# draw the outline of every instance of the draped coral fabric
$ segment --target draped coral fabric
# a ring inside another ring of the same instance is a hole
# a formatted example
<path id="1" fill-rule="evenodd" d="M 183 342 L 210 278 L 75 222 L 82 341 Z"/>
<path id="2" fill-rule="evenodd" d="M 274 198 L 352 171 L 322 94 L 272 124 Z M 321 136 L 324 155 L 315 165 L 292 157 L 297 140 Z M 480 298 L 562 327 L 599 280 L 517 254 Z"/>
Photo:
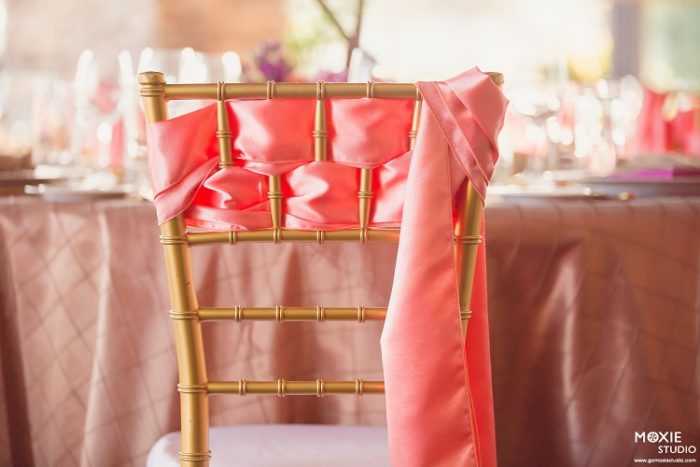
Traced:
<path id="1" fill-rule="evenodd" d="M 651 154 L 680 152 L 687 155 L 700 156 L 700 126 L 697 121 L 696 112 L 693 108 L 685 110 L 680 110 L 669 120 L 663 113 L 669 99 L 677 99 L 672 94 L 665 92 L 657 92 L 647 88 L 644 92 L 643 104 L 637 122 L 637 134 L 634 150 L 640 154 Z"/>
<path id="2" fill-rule="evenodd" d="M 360 168 L 373 168 L 370 225 L 402 228 L 389 308 L 381 341 L 385 380 L 389 445 L 393 465 L 402 467 L 496 465 L 495 442 L 486 306 L 484 252 L 480 249 L 466 345 L 461 339 L 457 283 L 452 244 L 453 198 L 466 177 L 483 197 L 497 158 L 496 136 L 500 130 L 507 101 L 488 76 L 474 68 L 447 81 L 418 83 L 424 102 L 414 151 L 409 151 L 408 140 L 414 101 L 389 99 L 330 99 L 326 101 L 329 134 L 327 161 L 313 161 L 314 101 L 285 99 L 229 102 L 228 110 L 233 138 L 234 167 L 218 169 L 218 147 L 216 137 L 216 109 L 214 105 L 149 127 L 149 158 L 159 224 L 183 213 L 188 225 L 213 229 L 244 230 L 272 227 L 267 199 L 268 175 L 282 175 L 284 228 L 329 229 L 358 227 L 357 198 Z"/>

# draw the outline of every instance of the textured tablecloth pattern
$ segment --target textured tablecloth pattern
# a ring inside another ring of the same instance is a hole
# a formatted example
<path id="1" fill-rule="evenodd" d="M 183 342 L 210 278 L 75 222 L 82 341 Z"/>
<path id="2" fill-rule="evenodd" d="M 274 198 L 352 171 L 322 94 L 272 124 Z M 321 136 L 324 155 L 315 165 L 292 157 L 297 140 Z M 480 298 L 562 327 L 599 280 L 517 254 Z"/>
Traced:
<path id="1" fill-rule="evenodd" d="M 635 430 L 680 430 L 688 443 L 700 437 L 700 198 L 624 202 L 522 202 L 488 208 L 489 292 L 499 465 L 626 465 L 636 456 L 654 456 L 654 447 L 634 443 Z M 0 465 L 81 466 L 144 465 L 147 450 L 160 435 L 178 428 L 177 378 L 164 275 L 153 206 L 133 201 L 74 204 L 50 204 L 27 198 L 6 198 L 0 206 Z M 244 245 L 193 249 L 196 283 L 201 305 L 387 305 L 396 245 Z M 374 323 L 245 323 L 210 323 L 205 326 L 210 378 L 381 378 L 379 347 L 380 324 Z M 212 397 L 212 424 L 288 422 L 382 425 L 384 421 L 382 397 L 277 398 L 251 395 Z"/>

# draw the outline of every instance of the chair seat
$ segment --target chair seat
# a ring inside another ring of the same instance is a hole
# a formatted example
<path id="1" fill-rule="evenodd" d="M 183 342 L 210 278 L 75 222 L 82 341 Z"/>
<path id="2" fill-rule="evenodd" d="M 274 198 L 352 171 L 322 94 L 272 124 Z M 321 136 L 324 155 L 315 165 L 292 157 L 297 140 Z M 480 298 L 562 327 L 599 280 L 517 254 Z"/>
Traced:
<path id="1" fill-rule="evenodd" d="M 286 425 L 247 425 L 216 427 L 210 429 L 210 448 L 212 452 L 210 467 L 312 467 L 343 466 L 390 467 L 386 427 L 363 427 L 349 426 L 288 424 Z M 178 453 L 180 446 L 180 433 L 176 432 L 167 434 L 158 440 L 149 453 L 147 467 L 179 467 Z"/>

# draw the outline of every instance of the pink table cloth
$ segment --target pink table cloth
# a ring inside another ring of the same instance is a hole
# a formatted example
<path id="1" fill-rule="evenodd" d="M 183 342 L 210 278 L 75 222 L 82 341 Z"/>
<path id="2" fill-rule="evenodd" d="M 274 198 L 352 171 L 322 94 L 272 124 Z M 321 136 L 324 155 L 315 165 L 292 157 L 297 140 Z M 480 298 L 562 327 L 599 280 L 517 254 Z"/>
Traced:
<path id="1" fill-rule="evenodd" d="M 499 466 L 546 465 L 630 465 L 634 457 L 655 457 L 656 445 L 634 443 L 634 431 L 678 430 L 686 442 L 700 439 L 700 351 L 700 198 L 671 198 L 616 202 L 567 202 L 523 203 L 488 207 L 489 247 L 489 311 Z M 144 466 L 147 452 L 159 436 L 178 429 L 177 377 L 164 271 L 153 205 L 132 201 L 51 205 L 32 198 L 0 198 L 0 466 Z M 388 302 L 397 245 L 242 245 L 193 250 L 196 286 L 202 304 L 223 305 L 239 302 L 261 307 L 271 302 L 295 305 L 312 303 L 381 305 Z M 338 378 L 381 379 L 380 324 L 322 323 L 237 323 L 204 325 L 212 378 Z M 325 423 L 375 425 L 385 424 L 383 397 L 278 398 L 252 395 L 244 397 L 212 397 L 213 425 L 252 423 Z M 292 365 L 302 359 L 303 368 Z"/>

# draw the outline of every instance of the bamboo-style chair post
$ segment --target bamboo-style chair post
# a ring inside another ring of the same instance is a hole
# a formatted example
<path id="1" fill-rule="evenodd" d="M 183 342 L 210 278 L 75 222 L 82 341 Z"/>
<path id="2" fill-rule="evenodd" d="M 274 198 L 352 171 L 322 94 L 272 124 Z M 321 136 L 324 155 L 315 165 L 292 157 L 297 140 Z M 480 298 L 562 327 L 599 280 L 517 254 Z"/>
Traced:
<path id="1" fill-rule="evenodd" d="M 282 206 L 282 199 L 281 180 L 279 175 L 270 175 L 268 178 L 268 194 L 267 192 L 270 208 L 271 219 L 273 230 L 273 243 L 281 243 Z"/>
<path id="2" fill-rule="evenodd" d="M 416 98 L 413 113 L 411 127 L 409 134 L 409 149 L 414 150 L 416 140 L 422 107 L 422 97 L 416 88 Z"/>
<path id="3" fill-rule="evenodd" d="M 359 190 L 357 194 L 358 198 L 358 211 L 360 231 L 360 242 L 364 244 L 368 242 L 368 230 L 371 207 L 370 203 L 373 196 L 372 187 L 372 168 L 360 168 L 360 183 Z"/>
<path id="4" fill-rule="evenodd" d="M 280 175 L 268 175 L 268 197 L 272 227 L 273 243 L 281 243 L 282 211 L 282 198 L 281 179 Z M 275 96 L 275 81 L 268 81 L 266 84 L 266 100 L 272 100 Z"/>
<path id="5" fill-rule="evenodd" d="M 178 391 L 180 392 L 182 445 L 179 455 L 182 467 L 208 467 L 210 457 L 208 428 L 209 424 L 207 380 L 201 329 L 201 325 L 197 315 L 198 306 L 193 284 L 191 261 L 184 220 L 182 215 L 161 225 L 161 238 L 166 264 L 166 270 L 171 306 L 170 316 L 173 320 L 175 333 L 179 378 Z M 167 119 L 167 107 L 165 97 L 166 80 L 162 73 L 148 72 L 139 75 L 140 92 L 143 102 L 147 121 L 151 123 Z"/>
<path id="6" fill-rule="evenodd" d="M 230 127 L 226 99 L 225 86 L 223 82 L 219 82 L 217 85 L 217 131 L 216 133 L 219 144 L 220 157 L 219 166 L 221 168 L 231 167 L 232 163 L 232 158 L 231 141 L 232 133 Z"/>
<path id="7" fill-rule="evenodd" d="M 320 81 L 316 83 L 316 95 L 315 118 L 313 134 L 314 140 L 314 157 L 315 161 L 325 161 L 327 158 L 327 140 L 328 136 L 326 116 L 326 83 Z"/>
<path id="8" fill-rule="evenodd" d="M 467 180 L 461 190 L 457 203 L 457 217 L 454 230 L 455 253 L 456 267 L 458 275 L 461 330 L 462 336 L 466 337 L 468 320 L 471 316 L 471 302 L 477 255 L 479 245 L 482 241 L 481 231 L 484 208 L 484 201 L 476 191 L 472 183 Z"/>
<path id="9" fill-rule="evenodd" d="M 358 198 L 358 212 L 360 232 L 360 242 L 364 244 L 368 242 L 368 231 L 371 206 L 371 200 L 373 196 L 372 185 L 372 168 L 360 168 L 360 186 L 357 194 Z M 366 98 L 370 99 L 374 98 L 374 82 L 368 81 L 366 85 Z"/>
<path id="10" fill-rule="evenodd" d="M 481 228 L 484 206 L 483 202 L 471 183 L 467 180 L 462 188 L 464 195 L 459 198 L 457 204 L 457 218 L 454 229 L 455 255 L 456 266 L 458 275 L 461 330 L 462 336 L 466 336 L 468 321 L 471 315 L 470 309 L 478 246 L 481 241 Z M 422 105 L 422 97 L 418 91 L 414 108 L 411 127 L 409 134 L 409 148 L 414 150 L 419 124 Z"/>

